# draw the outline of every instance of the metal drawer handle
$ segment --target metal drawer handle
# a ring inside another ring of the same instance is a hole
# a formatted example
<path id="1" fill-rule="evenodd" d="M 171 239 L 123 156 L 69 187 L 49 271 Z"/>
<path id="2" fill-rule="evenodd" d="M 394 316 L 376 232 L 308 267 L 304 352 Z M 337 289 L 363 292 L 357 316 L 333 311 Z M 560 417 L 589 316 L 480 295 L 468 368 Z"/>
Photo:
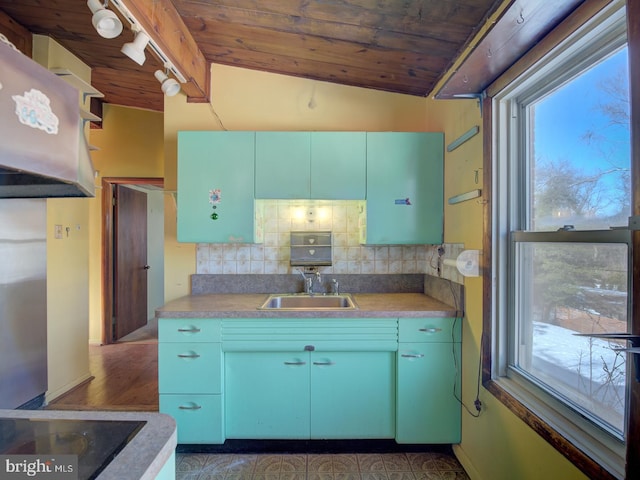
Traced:
<path id="1" fill-rule="evenodd" d="M 327 361 L 329 362 L 313 362 L 313 365 L 323 366 L 328 366 L 335 365 L 335 362 Z"/>
<path id="2" fill-rule="evenodd" d="M 199 358 L 200 356 L 201 355 L 197 354 L 193 353 L 195 354 L 178 354 L 177 356 L 180 358 Z"/>
<path id="3" fill-rule="evenodd" d="M 441 332 L 443 330 L 440 328 L 436 328 L 430 327 L 432 328 L 425 328 L 419 329 L 420 332 L 433 333 Z"/>
<path id="4" fill-rule="evenodd" d="M 295 366 L 304 365 L 307 363 L 303 361 L 292 362 L 288 362 L 286 361 L 285 360 L 284 365 L 291 365 Z"/>
<path id="5" fill-rule="evenodd" d="M 179 328 L 178 331 L 179 332 L 193 333 L 197 333 L 201 331 L 201 329 L 196 327 L 192 327 L 190 328 Z"/>
<path id="6" fill-rule="evenodd" d="M 200 405 L 185 406 L 181 405 L 178 408 L 182 410 L 198 410 L 202 408 Z"/>
<path id="7" fill-rule="evenodd" d="M 424 356 L 424 354 L 401 354 L 401 357 L 408 358 L 423 358 Z"/>

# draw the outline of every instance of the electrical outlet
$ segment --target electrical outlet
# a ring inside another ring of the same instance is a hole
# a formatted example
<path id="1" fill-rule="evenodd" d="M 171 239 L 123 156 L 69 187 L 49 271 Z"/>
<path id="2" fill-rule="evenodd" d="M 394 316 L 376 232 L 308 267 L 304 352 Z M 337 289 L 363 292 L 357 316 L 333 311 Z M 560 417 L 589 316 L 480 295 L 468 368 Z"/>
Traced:
<path id="1" fill-rule="evenodd" d="M 443 257 L 445 253 L 445 249 L 443 245 L 440 245 L 437 249 L 438 256 L 437 261 L 437 273 L 438 277 L 442 277 L 443 261 Z"/>
<path id="2" fill-rule="evenodd" d="M 478 413 L 479 412 L 480 412 L 482 408 L 482 404 L 480 400 L 478 399 L 477 398 L 474 402 L 474 405 Z"/>
<path id="3" fill-rule="evenodd" d="M 54 228 L 54 238 L 57 239 L 62 239 L 63 237 L 63 229 L 62 225 L 55 225 Z"/>

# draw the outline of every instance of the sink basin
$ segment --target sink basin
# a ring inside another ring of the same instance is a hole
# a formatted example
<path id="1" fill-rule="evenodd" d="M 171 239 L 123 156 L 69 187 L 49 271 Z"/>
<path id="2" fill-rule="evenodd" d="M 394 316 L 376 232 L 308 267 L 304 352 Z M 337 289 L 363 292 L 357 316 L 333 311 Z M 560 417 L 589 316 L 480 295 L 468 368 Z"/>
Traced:
<path id="1" fill-rule="evenodd" d="M 269 296 L 263 304 L 257 309 L 266 310 L 349 310 L 358 309 L 350 294 L 330 295 L 287 294 L 274 294 Z"/>

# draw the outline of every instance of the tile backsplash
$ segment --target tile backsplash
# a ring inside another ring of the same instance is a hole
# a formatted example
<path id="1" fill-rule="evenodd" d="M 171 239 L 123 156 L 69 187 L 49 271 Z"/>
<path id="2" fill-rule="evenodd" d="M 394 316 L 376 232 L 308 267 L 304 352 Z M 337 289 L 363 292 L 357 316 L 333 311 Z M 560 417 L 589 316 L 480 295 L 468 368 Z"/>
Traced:
<path id="1" fill-rule="evenodd" d="M 438 276 L 462 283 L 462 278 L 454 267 L 442 266 L 438 275 L 438 246 L 428 245 L 369 246 L 359 245 L 359 216 L 364 202 L 356 200 L 326 201 L 296 200 L 256 200 L 256 221 L 257 237 L 264 241 L 259 244 L 197 244 L 197 274 L 282 274 L 291 273 L 290 258 L 290 231 L 331 231 L 333 235 L 333 266 L 319 267 L 322 273 L 351 274 L 381 274 L 422 273 Z M 445 257 L 456 258 L 463 245 L 444 244 Z"/>

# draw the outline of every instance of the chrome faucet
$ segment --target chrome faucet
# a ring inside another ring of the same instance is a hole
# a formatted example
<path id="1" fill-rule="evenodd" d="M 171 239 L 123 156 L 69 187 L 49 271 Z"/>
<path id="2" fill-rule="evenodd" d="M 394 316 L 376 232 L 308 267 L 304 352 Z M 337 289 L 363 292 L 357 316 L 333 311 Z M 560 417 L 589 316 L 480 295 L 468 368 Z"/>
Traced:
<path id="1" fill-rule="evenodd" d="M 304 283 L 304 293 L 311 295 L 313 294 L 313 277 L 307 277 L 302 269 L 298 268 L 295 269 L 302 275 Z"/>

